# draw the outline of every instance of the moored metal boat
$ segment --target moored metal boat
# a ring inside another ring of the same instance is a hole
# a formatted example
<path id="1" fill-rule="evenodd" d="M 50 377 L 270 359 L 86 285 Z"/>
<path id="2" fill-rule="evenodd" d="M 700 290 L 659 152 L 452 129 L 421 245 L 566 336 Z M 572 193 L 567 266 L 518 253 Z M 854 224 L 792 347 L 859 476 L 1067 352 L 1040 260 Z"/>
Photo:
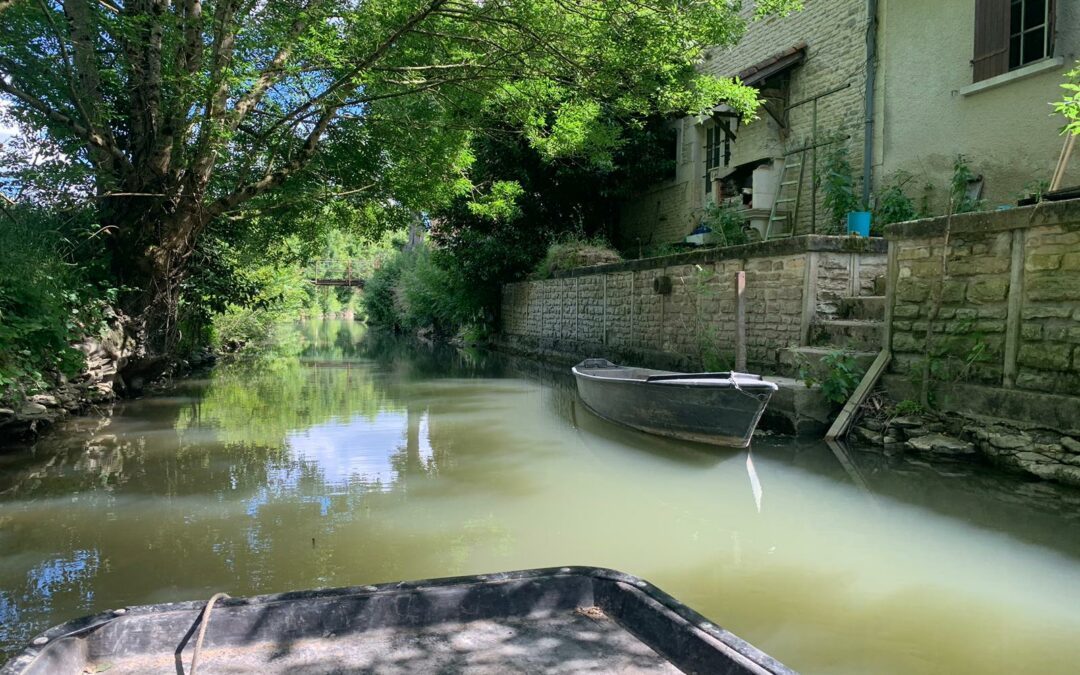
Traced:
<path id="1" fill-rule="evenodd" d="M 783 665 L 642 580 L 610 570 L 582 566 L 221 600 L 208 611 L 202 601 L 133 607 L 70 622 L 51 629 L 0 670 L 0 675 L 79 674 L 90 672 L 129 673 L 193 673 L 192 654 L 205 631 L 198 657 L 198 675 L 211 673 L 446 672 L 481 674 L 547 672 L 726 673 L 792 673 Z"/>
<path id="2" fill-rule="evenodd" d="M 722 446 L 747 447 L 769 400 L 778 387 L 756 375 L 732 372 L 714 373 L 683 373 L 619 366 L 603 359 L 587 359 L 573 368 L 579 395 L 584 403 L 600 417 L 649 433 Z"/>

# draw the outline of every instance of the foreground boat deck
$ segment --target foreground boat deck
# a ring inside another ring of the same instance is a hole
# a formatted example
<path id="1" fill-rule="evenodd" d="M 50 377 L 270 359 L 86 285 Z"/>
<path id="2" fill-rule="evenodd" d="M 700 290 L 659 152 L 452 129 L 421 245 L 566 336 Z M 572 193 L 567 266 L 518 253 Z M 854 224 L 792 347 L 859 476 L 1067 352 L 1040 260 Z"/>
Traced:
<path id="1" fill-rule="evenodd" d="M 0 675 L 111 673 L 190 673 L 198 632 L 205 627 L 205 640 L 199 653 L 198 675 L 233 673 L 468 673 L 476 675 L 503 673 L 791 673 L 781 664 L 643 580 L 611 570 L 585 567 L 560 568 L 218 600 L 204 625 L 204 601 L 132 607 L 80 619 L 50 629 L 0 671 Z"/>
<path id="2" fill-rule="evenodd" d="M 388 675 L 426 673 L 493 675 L 507 673 L 619 673 L 649 675 L 675 674 L 682 672 L 595 607 L 535 620 L 520 618 L 443 623 L 419 629 L 386 628 L 338 638 L 309 638 L 286 642 L 262 642 L 246 646 L 206 649 L 200 654 L 199 675 L 220 675 L 236 673 L 379 673 Z M 87 672 L 107 672 L 111 675 L 177 672 L 175 657 L 161 655 L 90 664 Z M 182 654 L 182 664 L 190 664 L 190 652 Z"/>

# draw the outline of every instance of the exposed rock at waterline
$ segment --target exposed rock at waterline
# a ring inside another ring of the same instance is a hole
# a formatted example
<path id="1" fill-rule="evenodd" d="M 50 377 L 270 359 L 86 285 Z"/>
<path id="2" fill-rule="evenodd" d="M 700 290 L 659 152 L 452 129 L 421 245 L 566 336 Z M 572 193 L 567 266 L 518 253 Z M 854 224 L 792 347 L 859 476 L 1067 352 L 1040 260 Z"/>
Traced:
<path id="1" fill-rule="evenodd" d="M 1001 422 L 978 420 L 961 416 L 907 415 L 886 420 L 884 434 L 870 433 L 873 419 L 862 419 L 852 431 L 851 438 L 859 443 L 884 446 L 886 455 L 895 454 L 899 448 L 931 457 L 935 456 L 953 459 L 988 460 L 1000 466 L 1035 477 L 1080 486 L 1080 439 L 1043 429 L 1017 429 Z"/>
<path id="2" fill-rule="evenodd" d="M 48 411 L 45 405 L 36 402 L 28 401 L 21 406 L 17 414 L 19 417 L 28 418 L 37 418 L 45 415 Z"/>
<path id="3" fill-rule="evenodd" d="M 950 455 L 966 455 L 975 453 L 974 444 L 941 434 L 929 434 L 908 440 L 907 445 L 910 449 L 920 452 Z"/>
<path id="4" fill-rule="evenodd" d="M 60 403 L 56 397 L 48 394 L 39 394 L 28 397 L 27 400 L 32 403 L 38 404 L 47 408 L 52 408 L 59 407 Z"/>

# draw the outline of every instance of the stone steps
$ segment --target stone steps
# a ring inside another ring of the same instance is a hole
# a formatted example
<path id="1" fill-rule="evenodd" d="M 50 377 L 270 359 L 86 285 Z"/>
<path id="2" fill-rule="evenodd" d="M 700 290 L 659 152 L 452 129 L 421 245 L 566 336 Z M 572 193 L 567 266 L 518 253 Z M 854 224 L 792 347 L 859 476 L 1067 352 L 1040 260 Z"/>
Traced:
<path id="1" fill-rule="evenodd" d="M 883 321 L 874 321 L 846 319 L 842 320 L 831 320 L 816 322 L 811 326 L 810 339 L 811 346 L 822 347 L 829 347 L 857 351 L 876 352 L 880 351 L 882 341 Z"/>
<path id="2" fill-rule="evenodd" d="M 786 377 L 800 378 L 800 370 L 805 368 L 814 378 L 820 381 L 828 375 L 828 369 L 823 362 L 826 357 L 841 349 L 837 347 L 821 346 L 817 347 L 793 347 L 778 351 L 778 372 Z M 847 351 L 846 353 L 853 358 L 860 369 L 867 370 L 877 356 L 877 352 L 871 351 Z"/>
<path id="3" fill-rule="evenodd" d="M 838 307 L 839 319 L 857 320 L 884 321 L 885 315 L 885 296 L 860 296 L 841 298 Z"/>

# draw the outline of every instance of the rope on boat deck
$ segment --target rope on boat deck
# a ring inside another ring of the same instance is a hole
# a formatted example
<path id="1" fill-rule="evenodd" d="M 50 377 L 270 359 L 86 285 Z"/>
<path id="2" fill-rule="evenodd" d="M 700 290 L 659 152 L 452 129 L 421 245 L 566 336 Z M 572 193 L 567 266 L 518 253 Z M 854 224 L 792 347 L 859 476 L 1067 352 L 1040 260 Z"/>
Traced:
<path id="1" fill-rule="evenodd" d="M 209 599 L 204 608 L 200 620 L 200 625 L 196 641 L 193 652 L 191 665 L 189 675 L 195 675 L 198 661 L 202 646 L 209 623 L 211 612 L 216 602 L 221 599 L 230 598 L 228 594 L 221 592 L 214 595 Z"/>

